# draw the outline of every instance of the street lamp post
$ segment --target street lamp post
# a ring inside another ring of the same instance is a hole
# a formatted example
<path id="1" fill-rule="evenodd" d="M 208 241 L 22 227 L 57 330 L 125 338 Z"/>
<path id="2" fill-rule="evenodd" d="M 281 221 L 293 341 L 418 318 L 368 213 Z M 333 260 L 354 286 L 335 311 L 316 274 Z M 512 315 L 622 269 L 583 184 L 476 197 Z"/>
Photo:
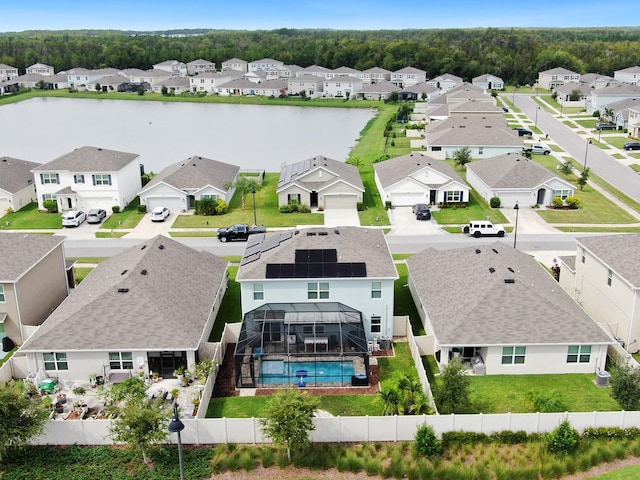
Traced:
<path id="1" fill-rule="evenodd" d="M 256 207 L 256 203 L 255 198 L 256 190 L 253 186 L 251 192 L 253 196 L 253 203 L 254 221 L 254 226 L 257 226 Z"/>
<path id="2" fill-rule="evenodd" d="M 583 168 L 583 172 L 586 170 L 587 166 L 587 162 L 588 148 L 592 143 L 593 142 L 589 139 L 586 145 L 585 152 Z"/>
<path id="3" fill-rule="evenodd" d="M 536 109 L 535 116 L 534 129 L 538 128 L 537 127 L 537 123 L 538 113 L 541 107 L 539 106 L 538 105 Z"/>
<path id="4" fill-rule="evenodd" d="M 516 212 L 516 217 L 514 233 L 514 242 L 513 246 L 514 250 L 516 248 L 517 240 L 518 219 L 519 213 L 519 205 L 517 201 L 516 202 L 513 208 Z"/>
<path id="5" fill-rule="evenodd" d="M 173 433 L 177 433 L 178 447 L 179 460 L 180 480 L 184 480 L 183 456 L 182 454 L 181 431 L 184 430 L 185 426 L 181 421 L 178 416 L 178 407 L 177 402 L 174 406 L 174 415 L 168 427 L 169 432 Z"/>

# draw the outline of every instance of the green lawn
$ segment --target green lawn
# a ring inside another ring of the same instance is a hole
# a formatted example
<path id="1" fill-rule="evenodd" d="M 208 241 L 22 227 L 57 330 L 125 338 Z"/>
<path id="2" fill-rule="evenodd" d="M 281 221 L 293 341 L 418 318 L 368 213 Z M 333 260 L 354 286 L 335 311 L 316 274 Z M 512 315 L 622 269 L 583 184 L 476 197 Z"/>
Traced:
<path id="1" fill-rule="evenodd" d="M 581 126 L 581 127 L 589 129 L 595 129 L 596 125 L 599 121 L 598 119 L 594 118 L 590 118 L 588 119 L 575 119 L 574 122 Z"/>
<path id="2" fill-rule="evenodd" d="M 128 232 L 119 231 L 115 231 L 113 230 L 108 232 L 100 231 L 96 231 L 95 233 L 95 237 L 98 238 L 120 238 L 126 235 Z"/>
<path id="3" fill-rule="evenodd" d="M 470 199 L 466 208 L 447 208 L 431 212 L 439 225 L 465 224 L 474 219 L 484 219 L 489 218 L 493 223 L 500 224 L 508 223 L 507 219 L 499 210 L 490 208 L 489 206 L 475 190 L 471 189 L 470 194 Z"/>
<path id="4" fill-rule="evenodd" d="M 614 135 L 616 136 L 608 136 L 605 138 L 606 142 L 615 147 L 622 149 L 625 143 L 628 143 L 630 140 L 630 138 L 626 136 Z"/>
<path id="5" fill-rule="evenodd" d="M 110 257 L 69 257 L 68 260 L 74 260 L 78 263 L 87 264 L 97 264 L 102 262 L 108 259 Z"/>
<path id="6" fill-rule="evenodd" d="M 145 215 L 137 210 L 139 203 L 139 197 L 135 197 L 133 201 L 119 213 L 114 213 L 107 218 L 100 227 L 100 229 L 133 229 Z"/>
<path id="7" fill-rule="evenodd" d="M 640 165 L 638 164 L 632 164 L 628 166 L 634 170 L 634 171 L 639 172 L 640 172 Z"/>
<path id="8" fill-rule="evenodd" d="M 394 316 L 409 315 L 413 333 L 416 335 L 424 335 L 425 331 L 409 289 L 406 285 L 408 284 L 408 268 L 406 264 L 402 263 L 398 263 L 395 267 L 400 277 L 394 283 Z"/>
<path id="9" fill-rule="evenodd" d="M 59 213 L 44 213 L 39 211 L 37 203 L 34 202 L 27 205 L 17 212 L 7 214 L 0 218 L 0 231 L 8 229 L 62 229 L 61 216 Z"/>
<path id="10" fill-rule="evenodd" d="M 209 338 L 209 342 L 219 342 L 226 323 L 238 323 L 242 321 L 240 285 L 235 279 L 239 268 L 237 265 L 230 265 L 227 270 L 229 278 L 229 282 L 221 305 L 215 320 L 213 328 Z"/>
<path id="11" fill-rule="evenodd" d="M 75 267 L 77 268 L 74 268 L 76 284 L 78 284 L 82 282 L 87 275 L 93 271 L 93 268 L 79 267 Z"/>
<path id="12" fill-rule="evenodd" d="M 640 479 L 640 465 L 635 465 L 624 468 L 596 477 L 592 477 L 592 480 L 625 480 Z"/>

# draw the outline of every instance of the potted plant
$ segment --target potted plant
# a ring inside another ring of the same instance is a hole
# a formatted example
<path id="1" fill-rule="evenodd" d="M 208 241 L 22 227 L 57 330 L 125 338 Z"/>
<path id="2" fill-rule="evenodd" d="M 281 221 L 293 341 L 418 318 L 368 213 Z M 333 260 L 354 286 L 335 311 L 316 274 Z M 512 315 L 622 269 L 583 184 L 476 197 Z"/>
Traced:
<path id="1" fill-rule="evenodd" d="M 176 401 L 179 395 L 180 391 L 178 388 L 174 388 L 171 392 L 172 398 Z"/>
<path id="2" fill-rule="evenodd" d="M 47 410 L 51 410 L 51 407 L 53 402 L 51 398 L 47 395 L 48 396 L 44 396 L 42 401 L 43 405 L 43 407 Z"/>
<path id="3" fill-rule="evenodd" d="M 159 376 L 158 372 L 151 372 L 151 376 L 153 380 L 153 382 L 158 382 L 159 378 Z"/>
<path id="4" fill-rule="evenodd" d="M 64 411 L 64 406 L 62 403 L 58 402 L 57 402 L 54 407 L 54 409 L 55 413 L 60 414 L 62 414 Z"/>
<path id="5" fill-rule="evenodd" d="M 59 393 L 57 396 L 57 403 L 63 405 L 61 404 L 65 404 L 67 400 L 67 397 L 65 393 Z"/>
<path id="6" fill-rule="evenodd" d="M 86 392 L 86 390 L 84 387 L 78 386 L 79 387 L 74 387 L 72 390 L 73 394 L 79 396 L 79 397 L 83 397 Z M 79 404 L 83 406 L 85 404 L 84 399 L 81 399 Z"/>

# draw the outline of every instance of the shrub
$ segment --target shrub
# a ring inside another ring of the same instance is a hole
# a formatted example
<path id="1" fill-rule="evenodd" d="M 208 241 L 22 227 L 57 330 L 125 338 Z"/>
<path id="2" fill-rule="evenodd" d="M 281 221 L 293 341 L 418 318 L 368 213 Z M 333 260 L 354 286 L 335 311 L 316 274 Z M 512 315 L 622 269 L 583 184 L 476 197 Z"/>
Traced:
<path id="1" fill-rule="evenodd" d="M 137 211 L 140 213 L 146 213 L 147 211 L 147 206 L 143 204 L 139 204 L 137 208 Z"/>
<path id="2" fill-rule="evenodd" d="M 388 201 L 385 201 L 385 208 L 386 210 L 393 209 L 392 202 L 390 200 L 386 200 Z"/>
<path id="3" fill-rule="evenodd" d="M 309 213 L 311 212 L 311 208 L 308 205 L 304 204 L 299 204 L 298 206 L 297 204 L 297 209 L 296 211 L 300 213 Z"/>
<path id="4" fill-rule="evenodd" d="M 501 200 L 499 197 L 495 196 L 490 198 L 490 207 L 493 208 L 499 208 L 501 205 Z"/>
<path id="5" fill-rule="evenodd" d="M 222 215 L 227 213 L 228 211 L 229 206 L 227 202 L 221 199 L 217 199 L 217 204 L 215 208 L 215 213 L 218 215 Z"/>
<path id="6" fill-rule="evenodd" d="M 559 412 L 567 411 L 567 406 L 563 403 L 562 398 L 558 391 L 554 390 L 549 391 L 532 391 L 527 394 L 527 398 L 531 401 L 536 412 L 546 413 Z"/>
<path id="7" fill-rule="evenodd" d="M 365 207 L 364 209 L 364 203 L 362 202 L 357 202 L 357 211 L 364 211 Z"/>
<path id="8" fill-rule="evenodd" d="M 15 210 L 13 208 L 9 207 L 10 208 L 7 208 L 5 212 L 7 215 L 15 213 Z"/>
<path id="9" fill-rule="evenodd" d="M 517 431 L 515 432 L 508 430 L 505 431 L 495 432 L 489 436 L 492 441 L 504 444 L 517 444 L 528 443 L 529 437 L 526 431 Z"/>
<path id="10" fill-rule="evenodd" d="M 442 446 L 440 440 L 438 439 L 432 426 L 423 423 L 417 430 L 415 436 L 415 446 L 418 454 L 428 456 L 434 456 L 439 455 L 442 451 Z"/>
<path id="11" fill-rule="evenodd" d="M 58 212 L 58 208 L 57 201 L 55 200 L 47 200 L 43 202 L 43 204 L 44 208 L 50 213 L 56 213 Z"/>
<path id="12" fill-rule="evenodd" d="M 578 197 L 574 196 L 568 196 L 565 201 L 568 206 L 575 209 L 579 208 L 580 204 L 580 200 Z"/>
<path id="13" fill-rule="evenodd" d="M 456 431 L 442 433 L 442 443 L 444 447 L 464 445 L 481 444 L 489 442 L 489 437 L 483 433 L 472 432 Z"/>
<path id="14" fill-rule="evenodd" d="M 598 110 L 594 111 L 592 116 L 596 118 L 599 118 L 600 116 L 600 112 L 601 111 Z"/>
<path id="15" fill-rule="evenodd" d="M 564 203 L 561 197 L 559 196 L 555 196 L 552 200 L 552 206 L 555 208 L 562 208 L 564 204 Z"/>
<path id="16" fill-rule="evenodd" d="M 551 452 L 556 453 L 570 453 L 576 448 L 579 438 L 579 434 L 577 430 L 573 428 L 571 424 L 568 420 L 564 420 L 559 426 L 546 436 L 546 443 Z"/>
<path id="17" fill-rule="evenodd" d="M 116 205 L 114 206 L 112 206 L 112 212 L 115 213 L 119 213 L 120 211 L 120 206 Z"/>

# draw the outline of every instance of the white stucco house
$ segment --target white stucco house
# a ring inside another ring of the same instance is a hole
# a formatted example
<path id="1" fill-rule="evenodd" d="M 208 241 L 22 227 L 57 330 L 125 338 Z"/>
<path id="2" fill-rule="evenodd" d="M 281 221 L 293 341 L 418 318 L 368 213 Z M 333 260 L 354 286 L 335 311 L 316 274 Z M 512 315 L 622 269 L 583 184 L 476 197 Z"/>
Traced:
<path id="1" fill-rule="evenodd" d="M 47 76 L 54 75 L 55 73 L 54 67 L 41 63 L 36 63 L 26 68 L 26 75 L 33 74 L 38 74 Z"/>
<path id="2" fill-rule="evenodd" d="M 362 80 L 364 84 L 367 84 L 383 82 L 389 82 L 391 79 L 391 71 L 384 69 L 380 67 L 373 67 L 360 72 L 358 77 Z"/>
<path id="3" fill-rule="evenodd" d="M 362 90 L 363 84 L 362 80 L 349 75 L 339 75 L 329 79 L 325 79 L 323 86 L 323 97 L 334 98 L 344 98 L 349 99 L 356 98 L 357 94 Z"/>
<path id="4" fill-rule="evenodd" d="M 308 98 L 318 98 L 322 96 L 324 83 L 323 79 L 317 76 L 308 74 L 301 74 L 303 75 L 296 76 L 287 80 L 287 90 L 289 95 L 299 95 L 303 90 Z"/>
<path id="5" fill-rule="evenodd" d="M 388 99 L 394 92 L 397 93 L 401 91 L 400 87 L 393 83 L 388 81 L 380 81 L 375 83 L 364 83 L 362 89 L 357 93 L 357 98 L 368 100 L 379 100 L 384 101 Z"/>
<path id="6" fill-rule="evenodd" d="M 49 316 L 36 332 L 22 346 L 20 351 L 26 354 L 29 372 L 35 373 L 42 370 L 61 381 L 86 380 L 92 375 L 102 375 L 106 382 L 142 373 L 148 377 L 152 371 L 165 378 L 172 378 L 177 367 L 193 368 L 198 358 L 200 348 L 208 339 L 227 285 L 227 262 L 207 252 L 193 249 L 167 237 L 159 235 L 126 250 L 101 263 L 83 281 Z"/>
<path id="7" fill-rule="evenodd" d="M 12 80 L 20 75 L 17 68 L 9 65 L 0 63 L 0 82 L 3 81 Z"/>
<path id="8" fill-rule="evenodd" d="M 247 244 L 236 279 L 240 283 L 242 310 L 243 315 L 267 303 L 297 302 L 317 305 L 321 311 L 323 304 L 339 302 L 360 312 L 363 318 L 367 339 L 372 340 L 381 336 L 391 337 L 393 333 L 394 283 L 398 276 L 382 230 L 357 227 L 340 227 L 335 229 L 321 228 L 303 229 L 299 231 L 287 231 L 251 236 Z"/>
<path id="9" fill-rule="evenodd" d="M 236 189 L 228 186 L 236 181 L 240 169 L 238 166 L 198 156 L 193 156 L 185 160 L 168 166 L 155 176 L 151 180 L 140 192 L 140 203 L 147 206 L 147 211 L 151 211 L 156 207 L 166 207 L 175 212 L 181 212 L 195 209 L 195 201 L 207 198 L 216 200 L 221 199 L 229 203 Z"/>
<path id="10" fill-rule="evenodd" d="M 221 71 L 235 71 L 245 73 L 248 71 L 248 62 L 244 60 L 240 59 L 234 57 L 234 58 L 222 62 L 221 67 Z"/>
<path id="11" fill-rule="evenodd" d="M 186 64 L 187 68 L 187 75 L 198 75 L 202 73 L 214 73 L 216 70 L 216 66 L 215 62 L 210 61 L 202 59 L 196 59 Z"/>
<path id="12" fill-rule="evenodd" d="M 614 79 L 618 81 L 627 83 L 636 84 L 636 85 L 640 83 L 640 66 L 633 66 L 623 69 L 614 71 Z"/>
<path id="13" fill-rule="evenodd" d="M 217 73 L 201 73 L 196 76 L 189 77 L 190 89 L 192 93 L 204 93 L 208 94 L 215 93 L 218 86 L 239 78 L 243 75 L 239 71 L 233 70 L 225 70 Z"/>
<path id="14" fill-rule="evenodd" d="M 84 146 L 32 169 L 38 197 L 38 208 L 44 210 L 43 202 L 47 200 L 56 200 L 59 212 L 75 209 L 87 211 L 93 208 L 101 208 L 109 211 L 116 205 L 122 209 L 133 200 L 141 189 L 141 169 L 138 154 L 129 153 L 94 147 Z"/>
<path id="15" fill-rule="evenodd" d="M 121 72 L 114 68 L 107 68 L 90 70 L 83 68 L 75 68 L 65 72 L 69 87 L 77 89 L 94 83 L 101 78 L 119 74 Z"/>
<path id="16" fill-rule="evenodd" d="M 636 107 L 630 107 L 628 111 L 628 131 L 629 135 L 636 137 L 640 137 L 640 106 Z"/>
<path id="17" fill-rule="evenodd" d="M 558 86 L 568 82 L 580 82 L 580 74 L 561 67 L 557 67 L 544 71 L 538 73 L 538 86 L 545 89 L 552 90 Z"/>
<path id="18" fill-rule="evenodd" d="M 413 152 L 403 156 L 390 159 L 374 164 L 375 176 L 375 181 L 383 202 L 390 201 L 393 206 L 406 206 L 418 203 L 434 204 L 443 203 L 463 203 L 469 200 L 469 187 L 450 165 L 442 161 L 426 156 L 419 152 Z"/>
<path id="19" fill-rule="evenodd" d="M 427 81 L 427 76 L 426 71 L 410 66 L 408 66 L 399 70 L 393 71 L 391 74 L 390 81 L 401 88 L 403 88 Z"/>
<path id="20" fill-rule="evenodd" d="M 600 111 L 603 115 L 603 110 L 613 103 L 623 100 L 640 98 L 640 85 L 636 84 L 622 83 L 616 83 L 611 85 L 592 91 L 586 105 L 587 112 L 591 114 L 596 111 Z"/>
<path id="21" fill-rule="evenodd" d="M 313 208 L 320 207 L 327 209 L 349 209 L 357 207 L 357 203 L 363 201 L 364 188 L 358 167 L 319 155 L 282 167 L 276 191 L 278 195 L 278 202 L 280 206 L 292 203 L 304 204 Z"/>
<path id="22" fill-rule="evenodd" d="M 552 172 L 518 153 L 510 153 L 473 162 L 467 164 L 467 181 L 488 203 L 492 197 L 500 197 L 502 207 L 511 208 L 517 203 L 521 207 L 531 207 L 535 205 L 550 205 L 553 198 L 558 196 L 564 199 L 575 194 L 575 186 L 556 175 Z"/>
<path id="23" fill-rule="evenodd" d="M 640 349 L 640 249 L 640 234 L 619 234 L 577 238 L 577 256 L 560 257 L 561 263 L 560 283 L 570 296 L 597 322 L 607 331 L 611 333 L 629 353 L 637 353 Z"/>
<path id="24" fill-rule="evenodd" d="M 483 74 L 472 79 L 472 84 L 477 86 L 481 88 L 486 91 L 493 90 L 504 90 L 504 83 L 503 79 L 497 76 L 490 74 Z"/>
<path id="25" fill-rule="evenodd" d="M 425 353 L 434 355 L 441 366 L 447 365 L 452 358 L 458 357 L 465 361 L 471 361 L 476 374 L 533 374 L 594 373 L 605 368 L 608 346 L 615 343 L 558 284 L 534 258 L 501 242 L 452 249 L 440 250 L 429 248 L 407 259 L 409 277 L 408 285 L 428 336 L 430 348 Z"/>
<path id="26" fill-rule="evenodd" d="M 4 156 L 0 158 L 0 216 L 4 215 L 9 208 L 17 211 L 37 199 L 37 195 L 32 170 L 41 164 Z"/>
<path id="27" fill-rule="evenodd" d="M 264 58 L 258 60 L 252 61 L 248 63 L 248 72 L 253 72 L 267 70 L 274 67 L 283 66 L 284 62 L 276 60 L 269 58 Z"/>
<path id="28" fill-rule="evenodd" d="M 457 76 L 449 73 L 446 73 L 427 80 L 427 83 L 439 89 L 443 92 L 446 92 L 451 90 L 464 84 L 463 78 Z"/>
<path id="29" fill-rule="evenodd" d="M 188 72 L 187 65 L 183 62 L 175 60 L 167 60 L 153 65 L 153 70 L 159 70 L 164 71 L 169 73 L 173 76 L 187 76 Z"/>

